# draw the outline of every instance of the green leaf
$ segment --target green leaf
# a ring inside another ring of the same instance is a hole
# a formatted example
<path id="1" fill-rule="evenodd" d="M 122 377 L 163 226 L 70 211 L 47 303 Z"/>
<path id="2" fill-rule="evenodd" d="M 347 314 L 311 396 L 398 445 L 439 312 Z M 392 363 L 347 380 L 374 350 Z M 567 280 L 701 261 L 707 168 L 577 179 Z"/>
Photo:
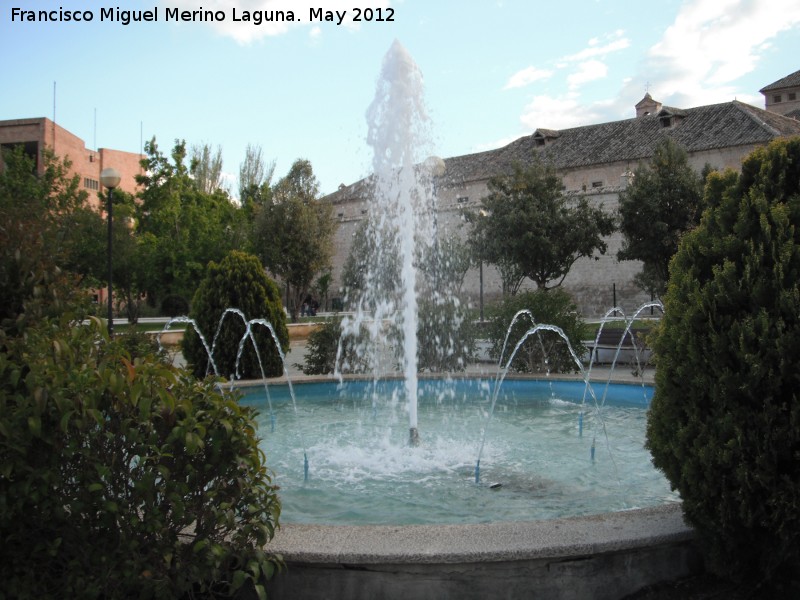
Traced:
<path id="1" fill-rule="evenodd" d="M 30 432 L 36 437 L 41 437 L 41 418 L 37 415 L 33 415 L 28 417 L 28 424 Z"/>

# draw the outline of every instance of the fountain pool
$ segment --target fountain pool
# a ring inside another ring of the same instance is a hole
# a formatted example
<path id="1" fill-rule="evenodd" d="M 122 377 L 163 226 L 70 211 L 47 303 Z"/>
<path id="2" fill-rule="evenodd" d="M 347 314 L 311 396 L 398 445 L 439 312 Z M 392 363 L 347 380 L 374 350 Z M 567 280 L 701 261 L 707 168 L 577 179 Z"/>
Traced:
<path id="1" fill-rule="evenodd" d="M 356 525 L 375 524 L 458 524 L 497 521 L 552 519 L 659 505 L 678 500 L 663 476 L 652 467 L 648 452 L 643 448 L 646 412 L 652 389 L 638 385 L 616 384 L 596 387 L 597 406 L 589 393 L 584 404 L 584 382 L 566 381 L 505 380 L 489 420 L 493 379 L 424 379 L 419 382 L 418 416 L 424 436 L 419 447 L 409 447 L 401 381 L 354 381 L 295 384 L 296 410 L 285 386 L 270 385 L 271 410 L 262 389 L 252 388 L 241 402 L 259 407 L 262 447 L 281 491 L 283 523 Z M 482 454 L 480 483 L 474 483 L 477 452 L 486 428 L 486 443 Z M 303 481 L 304 452 L 311 468 L 308 481 Z"/>

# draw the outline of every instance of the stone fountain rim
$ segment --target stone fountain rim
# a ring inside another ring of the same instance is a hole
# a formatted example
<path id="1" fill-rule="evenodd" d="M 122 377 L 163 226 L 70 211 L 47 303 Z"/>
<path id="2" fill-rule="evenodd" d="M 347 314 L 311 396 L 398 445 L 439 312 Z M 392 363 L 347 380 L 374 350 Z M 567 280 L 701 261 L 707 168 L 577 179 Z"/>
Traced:
<path id="1" fill-rule="evenodd" d="M 643 548 L 683 543 L 695 539 L 694 531 L 684 521 L 681 502 L 675 502 L 654 507 L 549 520 L 452 525 L 373 525 L 355 526 L 283 524 L 269 545 L 270 552 L 280 554 L 287 562 L 341 564 L 453 564 L 499 562 L 542 559 L 566 559 L 608 553 L 624 552 Z"/>

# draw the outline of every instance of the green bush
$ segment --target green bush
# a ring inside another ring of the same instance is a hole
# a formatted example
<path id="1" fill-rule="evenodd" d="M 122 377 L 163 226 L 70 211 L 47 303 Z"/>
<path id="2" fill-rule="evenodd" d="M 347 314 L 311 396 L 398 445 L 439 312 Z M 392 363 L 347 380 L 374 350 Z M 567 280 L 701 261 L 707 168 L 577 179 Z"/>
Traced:
<path id="1" fill-rule="evenodd" d="M 573 349 L 579 358 L 586 351 L 581 341 L 586 335 L 585 327 L 570 296 L 563 290 L 557 288 L 521 293 L 504 299 L 498 304 L 489 308 L 487 312 L 490 322 L 487 333 L 491 345 L 489 353 L 492 358 L 499 360 L 508 329 L 516 313 L 521 310 L 529 310 L 536 324 L 554 325 L 562 329 L 568 338 Z M 578 368 L 564 340 L 556 332 L 542 331 L 538 334 L 529 336 L 514 358 L 510 370 L 525 373 L 550 372 L 576 372 Z M 507 364 L 509 358 L 517 343 L 533 325 L 528 315 L 523 315 L 514 324 L 503 355 L 503 365 Z"/>
<path id="2" fill-rule="evenodd" d="M 419 371 L 442 372 L 455 372 L 464 370 L 475 351 L 475 330 L 464 305 L 455 298 L 443 299 L 437 296 L 433 299 L 426 299 L 419 302 L 417 335 L 418 341 L 418 367 Z"/>
<path id="3" fill-rule="evenodd" d="M 336 360 L 340 343 L 344 344 L 339 366 L 342 373 L 362 373 L 366 372 L 367 363 L 359 358 L 357 350 L 358 340 L 354 341 L 351 336 L 342 337 L 342 319 L 330 319 L 310 333 L 307 342 L 307 351 L 305 357 L 304 364 L 300 366 L 304 374 L 309 375 L 332 374 L 336 367 Z"/>
<path id="4" fill-rule="evenodd" d="M 24 336 L 6 339 L 0 358 L 0 544 L 5 550 L 0 566 L 1 598 L 170 598 L 227 595 L 246 585 L 264 597 L 263 579 L 272 575 L 282 562 L 262 549 L 277 528 L 281 506 L 257 442 L 253 410 L 239 406 L 235 397 L 221 394 L 212 378 L 200 381 L 147 355 L 131 360 L 120 343 L 109 341 L 98 319 L 81 327 L 65 315 L 58 321 L 48 320 L 28 328 Z"/>
<path id="5" fill-rule="evenodd" d="M 209 263 L 206 274 L 195 294 L 190 315 L 195 320 L 210 348 L 213 344 L 220 320 L 227 308 L 234 308 L 242 311 L 247 319 L 264 319 L 272 325 L 284 353 L 289 350 L 289 339 L 285 313 L 282 306 L 280 293 L 276 285 L 266 274 L 257 257 L 238 251 L 232 251 L 218 264 L 213 262 Z M 257 355 L 250 340 L 246 341 L 239 365 L 239 375 L 244 378 L 261 378 L 262 374 L 258 358 L 259 354 L 263 364 L 264 374 L 269 377 L 283 375 L 283 366 L 275 342 L 266 327 L 257 325 L 251 328 L 259 351 Z M 216 340 L 213 359 L 221 376 L 233 375 L 240 344 L 246 330 L 244 322 L 238 315 L 228 313 Z M 209 369 L 208 354 L 197 333 L 189 325 L 184 336 L 183 351 L 196 376 L 203 377 Z"/>
<path id="6" fill-rule="evenodd" d="M 707 210 L 698 228 L 685 236 L 672 263 L 664 316 L 654 344 L 658 357 L 655 394 L 649 414 L 647 442 L 655 464 L 681 494 L 686 519 L 698 530 L 712 569 L 738 580 L 754 580 L 772 584 L 800 572 L 800 405 L 798 378 L 800 371 L 800 139 L 778 141 L 749 155 L 738 178 L 732 173 L 711 175 L 706 190 Z"/>

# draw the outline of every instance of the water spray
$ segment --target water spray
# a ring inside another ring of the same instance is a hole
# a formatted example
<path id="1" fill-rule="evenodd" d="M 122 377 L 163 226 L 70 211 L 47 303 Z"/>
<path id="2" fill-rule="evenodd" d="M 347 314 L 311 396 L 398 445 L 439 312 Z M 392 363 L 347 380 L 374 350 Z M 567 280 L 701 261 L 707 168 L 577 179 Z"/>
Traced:
<path id="1" fill-rule="evenodd" d="M 412 447 L 418 447 L 421 443 L 419 435 L 418 428 L 416 427 L 411 427 L 409 431 L 409 445 Z"/>

